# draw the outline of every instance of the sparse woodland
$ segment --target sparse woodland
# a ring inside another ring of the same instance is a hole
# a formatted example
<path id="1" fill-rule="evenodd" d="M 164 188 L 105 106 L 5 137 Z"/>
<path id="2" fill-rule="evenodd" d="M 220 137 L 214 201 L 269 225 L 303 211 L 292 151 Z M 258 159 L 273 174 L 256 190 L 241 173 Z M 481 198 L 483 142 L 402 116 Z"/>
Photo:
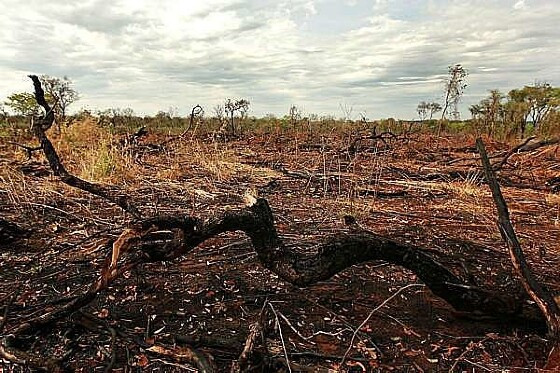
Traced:
<path id="1" fill-rule="evenodd" d="M 89 371 L 313 372 L 432 371 L 560 371 L 560 313 L 554 296 L 560 293 L 558 275 L 560 231 L 560 132 L 558 90 L 544 83 L 510 92 L 507 97 L 496 91 L 472 109 L 470 121 L 447 120 L 446 115 L 454 112 L 463 82 L 459 80 L 444 106 L 426 101 L 417 106 L 421 121 L 376 121 L 304 117 L 295 105 L 285 118 L 248 118 L 249 100 L 228 100 L 210 116 L 200 105 L 193 106 L 189 116 L 181 119 L 171 110 L 144 119 L 122 109 L 68 116 L 66 106 L 78 98 L 66 80 L 32 76 L 34 94 L 9 97 L 20 106 L 19 116 L 2 112 L 0 158 L 0 366 L 6 370 Z"/>

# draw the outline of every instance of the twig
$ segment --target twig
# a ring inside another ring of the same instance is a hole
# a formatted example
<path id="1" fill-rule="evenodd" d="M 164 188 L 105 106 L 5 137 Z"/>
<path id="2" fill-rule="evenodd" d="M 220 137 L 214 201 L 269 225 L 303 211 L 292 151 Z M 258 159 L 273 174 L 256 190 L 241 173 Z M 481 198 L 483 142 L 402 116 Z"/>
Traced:
<path id="1" fill-rule="evenodd" d="M 288 354 L 283 336 L 282 329 L 278 316 L 278 315 L 275 309 L 271 303 L 269 303 L 269 305 L 275 315 L 281 341 L 286 361 L 289 373 L 293 372 L 292 371 Z"/>
<path id="2" fill-rule="evenodd" d="M 9 311 L 9 309 L 15 300 L 17 296 L 17 291 L 14 291 L 10 296 L 9 300 L 8 301 L 5 305 L 2 320 L 0 323 L 0 335 L 1 335 L 5 326 L 6 325 Z"/>
<path id="3" fill-rule="evenodd" d="M 32 154 L 33 152 L 41 150 L 42 148 L 41 146 L 33 147 L 27 145 L 21 144 L 14 142 L 8 142 L 8 143 L 16 146 L 22 148 L 25 152 L 28 160 L 31 159 Z"/>
<path id="4" fill-rule="evenodd" d="M 153 345 L 145 350 L 151 353 L 159 355 L 169 357 L 173 359 L 178 362 L 186 362 L 194 364 L 198 368 L 201 373 L 208 373 L 215 372 L 216 370 L 212 361 L 206 358 L 203 354 L 196 351 L 185 346 L 172 348 L 168 348 L 157 345 Z"/>
<path id="5" fill-rule="evenodd" d="M 315 346 L 315 342 L 309 340 L 313 338 L 318 334 L 316 333 L 315 333 L 308 337 L 303 336 L 291 323 L 287 318 L 285 315 L 284 315 L 279 311 L 278 310 L 277 314 L 281 317 L 297 336 L 309 343 Z"/>
<path id="6" fill-rule="evenodd" d="M 480 346 L 486 341 L 489 340 L 487 336 L 480 341 L 476 343 L 475 343 L 471 341 L 466 349 L 461 354 L 461 355 L 456 358 L 453 364 L 449 370 L 449 373 L 453 373 L 456 367 L 460 361 L 465 360 L 467 360 L 465 358 L 469 352 L 471 352 L 475 347 Z"/>
<path id="7" fill-rule="evenodd" d="M 268 304 L 268 299 L 266 299 L 260 312 L 258 318 L 255 322 L 250 325 L 249 329 L 249 333 L 246 339 L 244 347 L 236 362 L 232 363 L 231 373 L 244 372 L 246 369 L 248 361 L 253 352 L 254 346 L 258 337 L 263 330 L 264 322 L 263 318 L 265 314 L 265 310 Z"/>
<path id="8" fill-rule="evenodd" d="M 62 372 L 61 363 L 59 359 L 51 358 L 44 358 L 30 353 L 24 352 L 13 347 L 7 347 L 6 338 L 3 338 L 0 342 L 0 358 L 6 359 L 7 361 L 27 367 L 46 370 L 50 372 Z"/>
<path id="9" fill-rule="evenodd" d="M 342 367 L 345 361 L 353 346 L 354 341 L 358 333 L 362 327 L 366 324 L 376 311 L 380 309 L 397 296 L 402 292 L 410 288 L 415 287 L 424 287 L 424 284 L 409 284 L 399 289 L 388 298 L 375 308 L 371 311 L 361 324 L 356 328 L 353 334 L 348 348 L 343 356 L 341 360 L 340 365 Z"/>
<path id="10" fill-rule="evenodd" d="M 104 373 L 108 373 L 111 372 L 116 361 L 116 331 L 114 328 L 110 327 L 109 326 L 109 330 L 111 334 L 111 358 L 109 362 L 104 371 Z"/>

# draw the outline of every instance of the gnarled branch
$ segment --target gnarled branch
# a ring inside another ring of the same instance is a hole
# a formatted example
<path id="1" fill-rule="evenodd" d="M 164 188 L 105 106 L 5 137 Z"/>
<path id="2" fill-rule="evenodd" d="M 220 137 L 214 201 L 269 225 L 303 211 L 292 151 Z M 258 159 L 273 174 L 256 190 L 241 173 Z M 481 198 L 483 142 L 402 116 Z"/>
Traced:
<path id="1" fill-rule="evenodd" d="M 141 217 L 138 209 L 130 202 L 126 196 L 116 194 L 106 187 L 83 180 L 71 174 L 66 170 L 59 157 L 53 145 L 47 136 L 45 131 L 52 126 L 55 117 L 53 111 L 48 103 L 45 99 L 44 94 L 39 78 L 34 75 L 29 75 L 34 84 L 35 92 L 35 97 L 38 104 L 42 106 L 46 113 L 44 117 L 34 121 L 32 126 L 32 130 L 35 136 L 36 136 L 54 174 L 59 177 L 61 181 L 68 185 L 88 192 L 103 198 L 117 205 L 135 217 Z"/>

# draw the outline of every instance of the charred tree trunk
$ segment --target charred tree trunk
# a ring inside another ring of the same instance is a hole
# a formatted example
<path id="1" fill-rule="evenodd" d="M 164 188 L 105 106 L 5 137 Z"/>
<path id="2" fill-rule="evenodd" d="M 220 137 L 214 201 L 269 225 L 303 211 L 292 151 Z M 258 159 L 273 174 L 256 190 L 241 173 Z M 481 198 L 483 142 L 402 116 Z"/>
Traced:
<path id="1" fill-rule="evenodd" d="M 507 244 L 511 260 L 516 273 L 529 296 L 538 306 L 547 322 L 549 334 L 553 342 L 553 347 L 547 368 L 550 369 L 560 370 L 560 310 L 551 294 L 535 278 L 529 267 L 517 236 L 510 220 L 508 208 L 497 181 L 496 176 L 488 157 L 484 144 L 479 137 L 476 142 L 477 148 L 480 153 L 488 184 L 491 190 L 498 214 L 498 224 L 502 237 Z"/>

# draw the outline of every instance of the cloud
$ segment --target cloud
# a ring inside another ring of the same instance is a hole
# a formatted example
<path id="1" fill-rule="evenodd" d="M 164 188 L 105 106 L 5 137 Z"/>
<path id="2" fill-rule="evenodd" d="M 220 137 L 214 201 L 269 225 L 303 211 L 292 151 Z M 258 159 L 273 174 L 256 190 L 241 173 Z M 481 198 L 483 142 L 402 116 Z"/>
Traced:
<path id="1" fill-rule="evenodd" d="M 513 8 L 517 10 L 526 9 L 527 7 L 525 0 L 519 0 L 514 4 Z"/>
<path id="2" fill-rule="evenodd" d="M 442 98 L 442 80 L 450 64 L 461 63 L 470 71 L 468 91 L 463 106 L 481 99 L 492 88 L 506 90 L 539 80 L 560 81 L 560 68 L 551 62 L 560 58 L 557 42 L 560 36 L 556 21 L 560 15 L 560 9 L 547 1 L 531 1 L 531 12 L 522 12 L 506 0 L 490 2 L 479 0 L 448 1 L 432 0 L 409 2 L 377 1 L 374 7 L 367 0 L 339 1 L 331 0 L 211 0 L 200 2 L 129 0 L 113 1 L 99 0 L 71 3 L 60 0 L 46 3 L 34 0 L 24 3 L 6 0 L 4 11 L 0 16 L 0 70 L 0 99 L 17 90 L 31 90 L 25 74 L 32 72 L 72 78 L 83 97 L 79 104 L 94 108 L 129 106 L 141 113 L 153 113 L 174 105 L 187 114 L 191 105 L 198 103 L 210 108 L 227 97 L 245 97 L 252 101 L 253 114 L 275 113 L 283 115 L 294 102 L 310 112 L 339 114 L 339 103 L 346 102 L 355 106 L 354 112 L 367 111 L 371 117 L 414 117 L 417 101 Z"/>

